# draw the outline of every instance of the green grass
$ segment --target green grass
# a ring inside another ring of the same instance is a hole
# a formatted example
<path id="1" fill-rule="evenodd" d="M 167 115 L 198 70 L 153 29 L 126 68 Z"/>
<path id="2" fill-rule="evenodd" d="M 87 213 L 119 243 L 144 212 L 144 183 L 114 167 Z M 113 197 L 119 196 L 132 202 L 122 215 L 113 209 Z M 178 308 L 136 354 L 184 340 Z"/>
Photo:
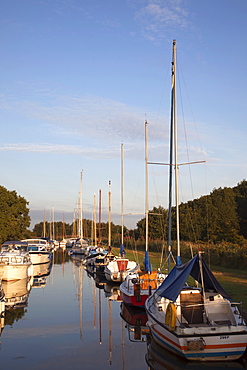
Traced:
<path id="1" fill-rule="evenodd" d="M 244 311 L 247 312 L 247 270 L 232 269 L 211 265 L 210 267 L 215 276 L 220 283 L 233 300 L 237 302 L 242 302 Z M 134 251 L 127 250 L 126 257 L 133 260 L 138 261 L 142 268 L 144 259 L 144 252 L 142 251 L 132 252 Z M 154 270 L 160 267 L 160 254 L 153 252 L 149 253 L 152 266 Z M 115 254 L 117 255 L 119 251 L 118 249 L 115 249 Z M 167 270 L 163 269 L 163 272 L 167 272 Z"/>

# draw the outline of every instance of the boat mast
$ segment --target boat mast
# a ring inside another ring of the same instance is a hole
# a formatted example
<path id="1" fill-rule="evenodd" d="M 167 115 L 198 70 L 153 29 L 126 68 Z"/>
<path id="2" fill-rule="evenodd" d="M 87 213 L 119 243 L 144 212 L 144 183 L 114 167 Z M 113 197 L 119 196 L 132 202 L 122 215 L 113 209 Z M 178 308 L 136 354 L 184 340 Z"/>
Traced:
<path id="1" fill-rule="evenodd" d="M 169 197 L 168 220 L 168 271 L 170 271 L 171 244 L 171 230 L 172 208 L 172 189 L 173 167 L 173 154 L 174 152 L 175 165 L 174 163 L 175 171 L 175 198 L 176 210 L 177 248 L 177 265 L 181 265 L 180 254 L 180 243 L 179 220 L 179 210 L 178 187 L 178 159 L 177 136 L 177 123 L 176 100 L 176 40 L 173 40 L 173 53 L 172 62 L 171 85 L 171 113 L 170 136 L 170 155 L 169 178 Z"/>
<path id="2" fill-rule="evenodd" d="M 100 188 L 99 190 L 99 220 L 98 224 L 99 224 L 98 230 L 99 228 L 98 235 L 99 237 L 98 242 L 101 243 L 101 221 L 102 205 L 102 192 Z"/>
<path id="3" fill-rule="evenodd" d="M 81 238 L 83 238 L 83 227 L 82 216 L 83 218 L 82 213 L 82 175 L 83 171 L 82 169 L 80 176 L 80 216 L 79 231 L 80 229 L 79 236 Z"/>
<path id="4" fill-rule="evenodd" d="M 175 185 L 176 213 L 177 245 L 177 265 L 181 265 L 180 252 L 180 240 L 179 219 L 179 206 L 178 185 L 178 148 L 177 127 L 177 119 L 176 98 L 176 40 L 173 40 L 173 71 L 172 75 L 173 85 L 172 91 L 173 89 L 173 107 L 174 139 L 174 145 L 175 167 Z"/>
<path id="5" fill-rule="evenodd" d="M 148 249 L 148 123 L 146 119 L 145 124 L 145 186 L 146 190 L 145 199 L 145 210 L 146 228 L 146 244 L 145 249 L 147 253 Z"/>
<path id="6" fill-rule="evenodd" d="M 94 237 L 95 247 L 97 244 L 97 234 L 96 219 L 96 194 L 94 194 L 94 212 L 93 223 Z"/>
<path id="7" fill-rule="evenodd" d="M 111 180 L 109 180 L 108 185 L 108 190 L 109 188 L 108 195 L 108 246 L 111 246 Z"/>
<path id="8" fill-rule="evenodd" d="M 46 211 L 44 208 L 44 214 L 43 229 L 43 236 L 45 239 L 46 235 Z"/>
<path id="9" fill-rule="evenodd" d="M 146 231 L 146 235 L 145 240 L 146 238 L 145 245 L 145 258 L 144 262 L 146 271 L 151 272 L 151 268 L 149 256 L 148 251 L 148 245 L 149 227 L 148 229 L 149 222 L 149 218 L 148 220 L 149 214 L 148 215 L 149 210 L 148 193 L 148 123 L 146 119 L 145 124 L 145 194 L 146 192 L 145 199 L 145 211 Z"/>
<path id="10" fill-rule="evenodd" d="M 124 227 L 124 145 L 122 142 L 121 147 L 121 245 L 123 245 L 123 241 Z"/>

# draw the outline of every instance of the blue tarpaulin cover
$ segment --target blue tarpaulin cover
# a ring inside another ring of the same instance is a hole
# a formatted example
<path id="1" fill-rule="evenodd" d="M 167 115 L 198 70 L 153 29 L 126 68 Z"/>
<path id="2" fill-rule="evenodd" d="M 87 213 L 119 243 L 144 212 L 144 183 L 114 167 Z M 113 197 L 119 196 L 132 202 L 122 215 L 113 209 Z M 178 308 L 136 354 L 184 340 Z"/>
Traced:
<path id="1" fill-rule="evenodd" d="M 148 272 L 151 272 L 152 270 L 150 260 L 148 251 L 145 252 L 144 265 L 144 270 Z"/>
<path id="2" fill-rule="evenodd" d="M 199 262 L 200 257 L 197 255 L 188 262 L 183 265 L 177 266 L 177 265 L 173 268 L 159 288 L 157 289 L 156 293 L 160 296 L 164 297 L 172 301 L 175 301 L 183 288 L 185 287 L 185 284 L 189 276 L 191 276 L 197 281 L 201 284 L 201 278 Z M 224 298 L 231 299 L 229 296 L 217 280 L 203 259 L 201 259 L 202 265 L 203 277 L 204 287 L 205 291 L 210 291 L 217 292 L 223 296 Z"/>
<path id="3" fill-rule="evenodd" d="M 122 243 L 120 246 L 120 254 L 121 256 L 125 254 L 126 253 L 124 247 L 124 246 Z"/>

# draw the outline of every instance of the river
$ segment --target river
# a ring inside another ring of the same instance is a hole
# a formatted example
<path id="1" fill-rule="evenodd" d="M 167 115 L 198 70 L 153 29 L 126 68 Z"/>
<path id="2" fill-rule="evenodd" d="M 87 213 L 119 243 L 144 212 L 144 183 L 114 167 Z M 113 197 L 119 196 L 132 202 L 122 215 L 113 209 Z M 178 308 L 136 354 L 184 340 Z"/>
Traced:
<path id="1" fill-rule="evenodd" d="M 21 281 L 13 283 L 5 283 L 4 289 L 8 300 L 4 318 L 2 318 L 2 330 L 0 340 L 0 364 L 3 369 L 77 369 L 93 370 L 104 369 L 120 370 L 169 369 L 190 369 L 209 368 L 220 369 L 224 368 L 233 369 L 245 368 L 244 363 L 230 363 L 216 364 L 212 367 L 208 365 L 185 363 L 177 358 L 165 353 L 148 341 L 145 312 L 141 310 L 132 311 L 123 305 L 118 286 L 109 285 L 96 280 L 85 269 L 80 260 L 70 258 L 66 251 L 59 250 L 54 253 L 54 258 L 50 270 L 45 266 L 36 267 L 36 277 L 28 281 Z"/>

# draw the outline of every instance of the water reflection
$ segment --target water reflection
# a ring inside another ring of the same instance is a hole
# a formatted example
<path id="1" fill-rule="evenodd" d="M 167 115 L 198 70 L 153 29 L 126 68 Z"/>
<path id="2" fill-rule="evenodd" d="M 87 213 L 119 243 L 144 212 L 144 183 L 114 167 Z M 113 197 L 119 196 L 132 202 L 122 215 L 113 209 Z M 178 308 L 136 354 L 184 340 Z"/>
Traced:
<path id="1" fill-rule="evenodd" d="M 32 278 L 26 278 L 24 279 L 7 281 L 3 281 L 2 284 L 3 289 L 5 294 L 5 310 L 8 310 L 27 306 L 28 297 L 32 286 L 33 280 Z"/>
<path id="2" fill-rule="evenodd" d="M 149 335 L 149 330 L 147 326 L 146 327 L 147 319 L 148 319 L 146 314 L 145 309 L 138 307 L 134 307 L 128 306 L 123 303 L 121 303 L 121 311 L 120 315 L 125 322 L 126 324 L 125 326 L 128 332 L 130 342 L 131 341 L 138 341 L 145 342 L 147 339 L 147 335 Z"/>
<path id="3" fill-rule="evenodd" d="M 51 261 L 50 263 L 40 264 L 34 265 L 33 278 L 33 282 L 32 287 L 34 288 L 38 288 L 45 287 L 47 278 L 49 275 L 51 271 L 52 265 Z"/>
<path id="4" fill-rule="evenodd" d="M 208 365 L 187 363 L 157 347 L 150 339 L 146 325 L 147 317 L 144 310 L 139 308 L 133 309 L 122 303 L 119 285 L 109 283 L 102 277 L 87 269 L 83 262 L 83 257 L 78 255 L 70 258 L 64 250 L 59 250 L 54 253 L 52 266 L 38 266 L 32 280 L 6 283 L 5 288 L 7 307 L 1 322 L 1 342 L 0 361 L 2 368 L 7 369 L 17 368 L 23 370 L 36 369 L 78 369 L 93 370 L 97 369 L 106 370 L 187 369 L 207 368 Z M 227 368 L 244 368 L 242 364 L 234 363 L 234 367 L 230 367 L 228 362 L 211 367 L 216 369 Z M 39 287 L 43 289 L 33 289 Z"/>
<path id="5" fill-rule="evenodd" d="M 168 369 L 179 370 L 183 369 L 190 370 L 197 370 L 201 368 L 208 370 L 235 369 L 246 369 L 244 360 L 237 362 L 238 361 L 226 362 L 205 362 L 207 363 L 187 361 L 182 358 L 176 356 L 162 348 L 151 339 L 151 342 L 148 344 L 146 357 L 146 361 L 149 366 L 150 370 L 161 370 Z"/>

